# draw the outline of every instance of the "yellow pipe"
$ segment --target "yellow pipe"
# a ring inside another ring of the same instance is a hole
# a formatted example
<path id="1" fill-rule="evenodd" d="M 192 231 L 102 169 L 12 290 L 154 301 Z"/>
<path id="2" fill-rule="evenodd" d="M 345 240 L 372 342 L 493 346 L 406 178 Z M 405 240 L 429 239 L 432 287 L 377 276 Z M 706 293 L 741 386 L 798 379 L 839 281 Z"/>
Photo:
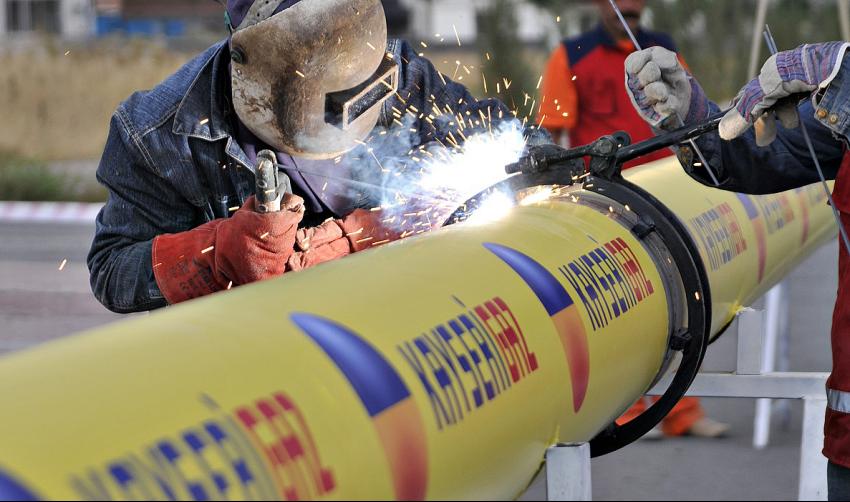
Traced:
<path id="1" fill-rule="evenodd" d="M 784 277 L 809 254 L 837 235 L 837 229 L 828 206 L 826 195 L 819 184 L 777 194 L 756 196 L 732 193 L 700 185 L 690 180 L 674 161 L 662 160 L 626 172 L 624 177 L 650 192 L 674 212 L 687 227 L 698 248 L 710 282 L 712 297 L 712 333 L 716 334 L 733 319 L 742 307 L 750 305 Z"/>
<path id="2" fill-rule="evenodd" d="M 35 497 L 49 499 L 365 499 L 502 499 L 518 495 L 532 478 L 547 447 L 556 442 L 588 442 L 651 385 L 665 364 L 673 309 L 669 266 L 657 249 L 623 227 L 624 208 L 612 203 L 608 212 L 586 204 L 598 197 L 576 189 L 534 204 L 518 206 L 496 222 L 461 225 L 357 255 L 298 274 L 242 288 L 53 343 L 0 360 L 0 395 L 5 403 L 0 422 L 0 499 Z M 734 219 L 747 247 L 709 273 L 718 330 L 740 305 L 760 292 L 834 232 L 828 210 L 810 188 L 786 197 L 795 218 L 765 222 L 765 263 L 760 269 L 757 218 L 749 220 L 741 198 L 697 186 L 671 161 L 629 175 L 676 211 L 698 239 L 708 234 L 702 216 L 715 209 L 730 227 Z M 754 199 L 756 210 L 783 202 L 781 196 Z M 706 245 L 704 259 L 717 249 Z"/>

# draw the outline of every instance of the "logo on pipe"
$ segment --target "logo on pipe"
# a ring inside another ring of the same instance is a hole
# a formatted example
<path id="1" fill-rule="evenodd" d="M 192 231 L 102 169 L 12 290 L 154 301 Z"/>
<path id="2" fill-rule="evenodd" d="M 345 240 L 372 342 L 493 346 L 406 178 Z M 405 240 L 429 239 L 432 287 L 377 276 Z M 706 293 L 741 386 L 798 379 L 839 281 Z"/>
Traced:
<path id="1" fill-rule="evenodd" d="M 716 271 L 744 253 L 749 248 L 740 223 L 735 213 L 729 203 L 725 202 L 692 218 L 688 221 L 696 240 L 701 246 L 711 271 Z"/>
<path id="2" fill-rule="evenodd" d="M 585 398 L 589 381 L 590 365 L 587 335 L 575 304 L 572 298 L 560 282 L 544 267 L 529 256 L 509 247 L 493 243 L 485 243 L 484 246 L 508 265 L 526 282 L 541 302 L 552 320 L 559 335 L 570 368 L 574 411 L 579 412 Z"/>
<path id="3" fill-rule="evenodd" d="M 423 500 L 426 494 L 428 469 L 424 424 L 408 389 L 396 371 L 376 349 L 354 332 L 338 323 L 312 314 L 296 313 L 290 316 L 291 320 L 325 352 L 347 379 L 357 394 L 372 420 L 383 447 L 393 477 L 396 500 Z"/>
<path id="4" fill-rule="evenodd" d="M 231 412 L 223 411 L 209 396 L 203 395 L 200 400 L 213 412 L 203 422 L 184 429 L 170 437 L 160 437 L 136 452 L 130 452 L 70 476 L 69 480 L 72 490 L 83 500 L 135 500 L 162 499 L 213 500 L 220 499 L 297 500 L 322 497 L 334 491 L 337 486 L 333 472 L 322 463 L 313 436 L 301 411 L 285 393 L 279 392 L 236 408 Z M 4 499 L 8 486 L 0 475 L 0 499 Z"/>
<path id="5" fill-rule="evenodd" d="M 745 194 L 736 194 L 744 207 L 753 227 L 756 236 L 758 251 L 758 261 L 759 265 L 758 274 L 758 281 L 761 282 L 764 276 L 767 258 L 767 231 L 761 215 L 750 197 Z"/>
<path id="6" fill-rule="evenodd" d="M 584 306 L 591 323 L 591 328 L 595 331 L 608 326 L 610 322 L 623 316 L 654 293 L 654 288 L 644 272 L 636 255 L 622 238 L 617 238 L 563 266 L 558 269 L 578 294 L 579 299 Z"/>

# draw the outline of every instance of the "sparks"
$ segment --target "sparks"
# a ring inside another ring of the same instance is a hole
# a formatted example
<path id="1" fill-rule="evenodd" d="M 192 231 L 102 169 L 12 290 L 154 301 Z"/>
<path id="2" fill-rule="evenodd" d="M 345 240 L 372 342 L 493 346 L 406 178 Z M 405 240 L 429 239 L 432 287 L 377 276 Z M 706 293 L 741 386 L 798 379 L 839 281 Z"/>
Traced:
<path id="1" fill-rule="evenodd" d="M 68 261 L 67 259 L 63 259 L 63 260 L 59 266 L 58 270 L 60 271 L 64 271 L 63 270 L 66 265 Z"/>

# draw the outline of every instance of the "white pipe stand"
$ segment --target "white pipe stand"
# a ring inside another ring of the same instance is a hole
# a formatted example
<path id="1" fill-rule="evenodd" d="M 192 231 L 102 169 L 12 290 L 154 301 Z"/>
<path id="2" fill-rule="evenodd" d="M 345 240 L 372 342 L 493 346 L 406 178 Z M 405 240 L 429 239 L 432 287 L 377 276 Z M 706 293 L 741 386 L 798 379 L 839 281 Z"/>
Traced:
<path id="1" fill-rule="evenodd" d="M 789 317 L 787 307 L 787 288 L 784 282 L 778 284 L 768 292 L 765 298 L 765 311 L 767 316 L 763 341 L 760 373 L 769 373 L 777 370 L 777 355 L 781 358 L 788 356 L 784 352 L 776 354 L 780 345 L 787 347 L 787 326 L 789 322 Z M 754 421 L 753 446 L 757 449 L 763 449 L 768 446 L 773 408 L 773 400 L 761 398 L 756 401 L 756 407 Z M 780 361 L 778 371 L 787 371 L 787 361 Z"/>
<path id="2" fill-rule="evenodd" d="M 590 452 L 590 446 L 586 443 L 579 444 L 559 444 L 548 449 L 546 455 L 547 501 L 592 501 L 592 492 Z"/>
<path id="3" fill-rule="evenodd" d="M 802 399 L 804 406 L 801 446 L 799 500 L 826 500 L 827 461 L 821 454 L 823 443 L 823 424 L 826 406 L 825 384 L 828 374 L 817 372 L 762 372 L 762 360 L 766 315 L 764 311 L 747 309 L 739 314 L 737 323 L 738 339 L 737 370 L 733 372 L 707 372 L 699 374 L 686 395 L 704 397 L 790 399 Z M 672 376 L 668 375 L 646 394 L 659 396 L 669 385 Z"/>

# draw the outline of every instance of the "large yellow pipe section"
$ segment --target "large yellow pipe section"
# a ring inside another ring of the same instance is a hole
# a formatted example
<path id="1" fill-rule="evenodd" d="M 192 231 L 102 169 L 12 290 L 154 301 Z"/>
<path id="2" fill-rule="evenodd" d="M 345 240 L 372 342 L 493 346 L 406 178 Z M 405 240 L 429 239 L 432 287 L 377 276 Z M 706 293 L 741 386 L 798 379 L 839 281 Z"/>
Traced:
<path id="1" fill-rule="evenodd" d="M 652 384 L 665 362 L 671 319 L 671 274 L 663 253 L 632 235 L 617 216 L 627 210 L 613 203 L 604 211 L 584 204 L 595 197 L 581 191 L 514 208 L 497 222 L 462 225 L 272 281 L 245 287 L 16 354 L 0 362 L 0 498 L 91 499 L 481 499 L 514 497 L 527 486 L 551 443 L 587 441 L 613 420 Z M 737 306 L 752 297 L 833 233 L 829 210 L 812 190 L 752 200 L 756 211 L 789 201 L 784 225 L 765 219 L 763 267 L 757 218 L 748 219 L 742 198 L 697 186 L 672 161 L 632 175 L 689 222 L 696 238 L 712 236 L 721 244 L 706 246 L 704 260 L 728 251 L 727 242 L 738 243 L 732 257 L 719 259 L 716 269 L 706 265 L 715 297 L 715 327 L 722 327 Z"/>
<path id="2" fill-rule="evenodd" d="M 624 173 L 627 179 L 650 192 L 675 213 L 685 226 L 698 249 L 709 280 L 712 298 L 712 333 L 716 335 L 731 321 L 741 308 L 750 305 L 784 277 L 803 259 L 838 233 L 824 192 L 820 184 L 776 194 L 757 196 L 727 192 L 700 185 L 689 179 L 674 160 L 662 160 Z"/>

